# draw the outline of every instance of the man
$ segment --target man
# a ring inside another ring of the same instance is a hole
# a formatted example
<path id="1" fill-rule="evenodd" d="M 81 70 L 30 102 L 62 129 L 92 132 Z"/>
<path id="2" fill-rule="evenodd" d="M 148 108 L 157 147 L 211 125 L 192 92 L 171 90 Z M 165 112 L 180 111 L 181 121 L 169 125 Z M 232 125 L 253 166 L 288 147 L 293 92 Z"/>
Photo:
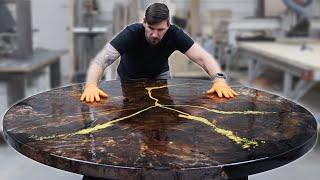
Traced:
<path id="1" fill-rule="evenodd" d="M 180 29 L 174 25 L 170 25 L 169 18 L 169 9 L 164 3 L 154 3 L 147 8 L 143 23 L 137 23 L 128 26 L 123 30 L 109 43 L 100 51 L 91 64 L 88 70 L 86 85 L 80 100 L 88 102 L 100 101 L 100 96 L 107 97 L 108 95 L 96 86 L 103 73 L 105 68 L 111 64 L 121 56 L 121 60 L 117 70 L 118 76 L 122 80 L 145 78 L 154 79 L 166 79 L 170 78 L 168 58 L 175 50 L 182 52 L 190 59 L 199 65 L 209 74 L 213 81 L 212 88 L 206 92 L 209 94 L 217 93 L 219 97 L 231 98 L 238 94 L 226 84 L 225 75 L 221 71 L 218 63 L 201 47 Z"/>

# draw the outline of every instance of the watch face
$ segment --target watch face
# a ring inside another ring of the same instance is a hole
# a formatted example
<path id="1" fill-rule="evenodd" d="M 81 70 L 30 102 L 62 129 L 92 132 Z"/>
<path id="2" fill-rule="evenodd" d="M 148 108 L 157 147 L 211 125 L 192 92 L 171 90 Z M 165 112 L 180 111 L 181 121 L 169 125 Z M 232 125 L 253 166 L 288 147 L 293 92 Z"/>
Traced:
<path id="1" fill-rule="evenodd" d="M 222 78 L 226 78 L 226 76 L 222 73 L 217 73 L 217 77 Z"/>
<path id="2" fill-rule="evenodd" d="M 226 79 L 226 75 L 222 73 L 218 73 L 213 77 L 210 79 L 213 81 L 217 78 L 221 78 Z"/>

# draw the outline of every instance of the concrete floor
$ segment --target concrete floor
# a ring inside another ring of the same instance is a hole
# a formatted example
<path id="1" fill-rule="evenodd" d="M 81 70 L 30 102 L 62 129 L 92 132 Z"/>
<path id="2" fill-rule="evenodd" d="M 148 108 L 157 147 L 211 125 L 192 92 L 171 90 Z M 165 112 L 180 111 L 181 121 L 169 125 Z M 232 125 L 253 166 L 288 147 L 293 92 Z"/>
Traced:
<path id="1" fill-rule="evenodd" d="M 22 179 L 38 180 L 81 180 L 82 176 L 57 169 L 41 164 L 26 157 L 22 155 L 17 152 L 11 147 L 2 145 L 0 148 L 0 180 L 24 180 Z"/>
<path id="2" fill-rule="evenodd" d="M 47 180 L 81 180 L 82 176 L 46 166 L 27 158 L 20 154 L 10 147 L 2 143 L 0 146 L 0 180 L 19 180 L 23 179 L 40 180 L 46 179 Z M 316 180 L 320 179 L 320 149 L 318 144 L 313 150 L 297 160 L 285 166 L 259 174 L 253 175 L 248 178 L 251 180 L 267 180 L 271 179 L 282 180 L 299 180 L 303 179 L 310 180 Z M 320 117 L 320 86 L 319 84 L 309 92 L 298 102 L 306 107 L 316 116 L 319 121 Z M 3 103 L 5 101 L 4 96 L 6 92 L 4 90 L 3 85 L 0 84 L 0 99 Z M 6 107 L 2 104 L 0 108 L 1 118 L 5 111 Z M 257 87 L 264 88 L 265 84 L 261 83 L 256 83 Z M 274 83 L 272 86 L 276 88 L 279 84 Z"/>

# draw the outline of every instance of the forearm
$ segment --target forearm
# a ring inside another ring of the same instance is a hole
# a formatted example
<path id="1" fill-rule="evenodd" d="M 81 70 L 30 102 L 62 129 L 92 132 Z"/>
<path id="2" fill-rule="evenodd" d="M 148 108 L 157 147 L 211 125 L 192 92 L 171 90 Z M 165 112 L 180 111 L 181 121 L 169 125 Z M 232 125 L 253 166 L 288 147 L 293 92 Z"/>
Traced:
<path id="1" fill-rule="evenodd" d="M 218 63 L 214 58 L 196 43 L 194 43 L 194 44 L 185 54 L 188 58 L 203 68 L 211 78 L 215 76 L 216 74 L 221 72 L 222 71 L 219 64 Z"/>
<path id="2" fill-rule="evenodd" d="M 92 84 L 97 85 L 98 81 L 100 80 L 102 76 L 104 71 L 103 67 L 94 62 L 92 62 L 89 67 L 89 68 L 87 72 L 86 83 L 88 84 Z"/>
<path id="3" fill-rule="evenodd" d="M 211 78 L 217 77 L 216 75 L 222 71 L 219 64 L 218 63 L 213 57 L 204 50 L 198 44 L 194 43 L 194 44 L 185 54 L 194 62 L 201 66 L 208 74 Z M 222 97 L 231 98 L 238 94 L 230 88 L 226 82 L 224 78 L 215 78 L 215 80 L 213 81 L 211 89 L 207 91 L 208 94 L 217 93 L 219 97 Z"/>
<path id="4" fill-rule="evenodd" d="M 206 52 L 204 52 L 204 56 L 203 54 L 200 65 L 207 73 L 210 77 L 214 77 L 217 73 L 221 73 L 222 71 L 220 66 L 216 60 L 209 54 Z"/>
<path id="5" fill-rule="evenodd" d="M 97 55 L 91 63 L 89 68 L 87 74 L 86 82 L 89 83 L 97 85 L 98 82 L 101 78 L 106 67 L 107 67 L 112 64 L 115 60 L 119 58 L 120 56 L 119 52 L 111 45 L 108 43 Z"/>

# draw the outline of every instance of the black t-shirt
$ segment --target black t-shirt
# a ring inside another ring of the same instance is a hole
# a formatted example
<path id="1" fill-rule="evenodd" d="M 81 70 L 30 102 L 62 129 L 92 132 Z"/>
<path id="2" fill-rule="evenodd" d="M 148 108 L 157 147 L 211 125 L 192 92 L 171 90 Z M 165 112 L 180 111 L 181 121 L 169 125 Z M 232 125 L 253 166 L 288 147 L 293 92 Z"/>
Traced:
<path id="1" fill-rule="evenodd" d="M 195 43 L 192 39 L 179 28 L 174 25 L 171 25 L 160 42 L 156 45 L 150 45 L 146 40 L 145 35 L 145 31 L 144 27 L 142 23 L 137 23 L 128 26 L 117 35 L 110 43 L 121 55 L 121 60 L 117 70 L 121 80 L 143 78 L 153 78 L 160 74 L 169 70 L 168 57 L 176 50 L 184 53 Z"/>

